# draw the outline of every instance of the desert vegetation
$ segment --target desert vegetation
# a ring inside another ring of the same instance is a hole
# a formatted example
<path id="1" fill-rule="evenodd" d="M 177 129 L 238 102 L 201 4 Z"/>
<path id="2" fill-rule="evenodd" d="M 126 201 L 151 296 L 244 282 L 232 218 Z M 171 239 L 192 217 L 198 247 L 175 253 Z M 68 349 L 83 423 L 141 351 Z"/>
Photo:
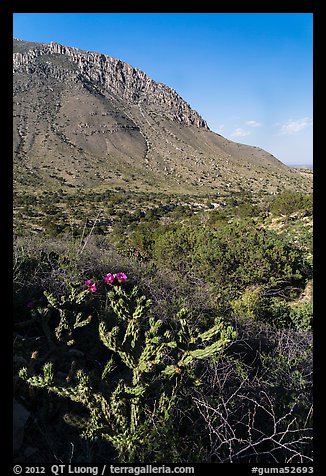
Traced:
<path id="1" fill-rule="evenodd" d="M 311 194 L 287 192 L 274 195 L 245 193 L 195 196 L 120 190 L 73 192 L 65 190 L 55 192 L 16 190 L 14 200 L 14 398 L 30 412 L 17 457 L 35 463 L 52 463 L 54 459 L 63 463 L 146 462 L 197 463 L 312 463 L 312 457 L 312 198 Z"/>

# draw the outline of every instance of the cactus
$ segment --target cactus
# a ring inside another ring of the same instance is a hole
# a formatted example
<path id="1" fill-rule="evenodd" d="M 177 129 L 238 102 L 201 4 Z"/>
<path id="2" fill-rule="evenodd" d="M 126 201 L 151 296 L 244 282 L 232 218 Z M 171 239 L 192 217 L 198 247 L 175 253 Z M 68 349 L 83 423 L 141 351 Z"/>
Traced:
<path id="1" fill-rule="evenodd" d="M 204 332 L 193 330 L 189 324 L 189 312 L 183 308 L 178 314 L 171 329 L 161 320 L 156 319 L 150 314 L 151 301 L 140 295 L 136 286 L 129 293 L 122 285 L 112 286 L 108 294 L 106 311 L 99 318 L 99 339 L 111 353 L 94 385 L 83 370 L 77 370 L 74 380 L 71 375 L 63 383 L 56 382 L 52 363 L 44 364 L 42 375 L 30 375 L 27 368 L 21 369 L 19 376 L 33 386 L 43 388 L 60 396 L 82 404 L 89 410 L 89 418 L 81 418 L 71 415 L 64 416 L 66 422 L 82 429 L 81 437 L 92 438 L 100 437 L 110 442 L 118 452 L 120 462 L 128 462 L 143 461 L 153 448 L 158 448 L 161 438 L 175 438 L 173 427 L 173 411 L 179 386 L 191 384 L 191 367 L 195 361 L 208 358 L 217 354 L 233 339 L 234 333 L 231 327 L 227 327 L 219 320 L 212 328 Z M 58 301 L 47 293 L 49 304 L 60 311 L 61 325 L 57 331 L 57 337 L 61 337 L 64 329 L 70 331 L 83 322 L 79 320 L 77 313 L 72 320 L 67 305 L 69 300 Z"/>
<path id="2" fill-rule="evenodd" d="M 71 290 L 68 296 L 61 296 L 59 300 L 54 294 L 46 291 L 43 293 L 47 301 L 47 305 L 37 305 L 35 308 L 31 309 L 32 318 L 40 323 L 44 333 L 47 338 L 50 345 L 54 345 L 54 340 L 60 343 L 70 346 L 74 344 L 73 334 L 75 329 L 85 326 L 91 321 L 91 315 L 85 318 L 82 306 L 89 294 L 88 290 L 78 291 L 77 287 L 71 286 Z M 59 315 L 59 322 L 55 329 L 54 336 L 52 334 L 49 326 L 51 318 L 56 310 Z"/>
<path id="3" fill-rule="evenodd" d="M 177 334 L 177 349 L 176 360 L 174 364 L 166 366 L 162 373 L 171 376 L 175 374 L 180 375 L 184 369 L 188 367 L 195 361 L 209 358 L 217 354 L 236 336 L 231 326 L 225 326 L 221 319 L 215 319 L 215 325 L 203 333 L 195 330 L 188 324 L 189 314 L 186 309 L 181 309 L 176 316 L 179 324 L 179 330 Z M 212 339 L 216 339 L 209 345 L 204 345 Z"/>

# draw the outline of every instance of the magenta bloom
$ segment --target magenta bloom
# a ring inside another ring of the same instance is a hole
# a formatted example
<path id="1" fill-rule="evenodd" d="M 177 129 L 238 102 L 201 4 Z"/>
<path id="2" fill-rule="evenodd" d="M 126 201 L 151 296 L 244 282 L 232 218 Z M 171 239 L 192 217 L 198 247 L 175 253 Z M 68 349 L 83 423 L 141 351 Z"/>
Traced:
<path id="1" fill-rule="evenodd" d="M 115 275 L 114 275 L 110 273 L 108 273 L 104 279 L 104 280 L 107 284 L 111 284 L 113 283 L 115 279 Z"/>
<path id="2" fill-rule="evenodd" d="M 116 279 L 120 282 L 125 282 L 127 280 L 127 276 L 124 273 L 120 272 L 116 274 Z"/>
<path id="3" fill-rule="evenodd" d="M 96 293 L 97 290 L 95 282 L 94 284 L 91 284 L 88 288 L 88 292 L 92 293 Z"/>
<path id="4" fill-rule="evenodd" d="M 92 281 L 94 280 L 89 280 L 85 281 L 85 285 L 88 287 L 88 292 L 93 293 L 97 292 L 96 283 Z"/>
<path id="5" fill-rule="evenodd" d="M 26 305 L 26 306 L 28 309 L 32 309 L 34 306 L 34 302 L 33 301 L 29 301 Z"/>

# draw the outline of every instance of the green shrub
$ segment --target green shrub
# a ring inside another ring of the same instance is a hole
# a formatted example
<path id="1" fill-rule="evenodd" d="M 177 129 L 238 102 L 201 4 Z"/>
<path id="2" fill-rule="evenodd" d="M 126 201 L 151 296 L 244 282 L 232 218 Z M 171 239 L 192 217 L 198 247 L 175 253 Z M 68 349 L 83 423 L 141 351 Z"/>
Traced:
<path id="1" fill-rule="evenodd" d="M 232 301 L 231 302 L 231 307 L 235 315 L 240 317 L 244 317 L 247 319 L 258 320 L 260 314 L 263 300 L 262 295 L 263 291 L 261 287 L 259 287 L 252 289 L 248 289 L 238 298 Z"/>
<path id="2" fill-rule="evenodd" d="M 306 194 L 298 192 L 285 192 L 278 195 L 270 204 L 270 210 L 273 214 L 278 215 L 289 215 L 296 212 L 304 210 L 312 210 L 313 204 L 313 194 Z"/>
<path id="3" fill-rule="evenodd" d="M 288 244 L 274 232 L 257 228 L 253 223 L 241 222 L 236 224 L 222 224 L 217 228 L 186 226 L 176 226 L 172 229 L 160 229 L 152 243 L 152 256 L 159 265 L 166 265 L 176 272 L 188 272 L 196 274 L 219 290 L 232 285 L 234 297 L 241 290 L 253 285 L 267 285 L 274 286 L 278 283 L 285 283 L 289 285 L 304 283 L 311 271 L 303 253 L 295 247 Z"/>
<path id="4" fill-rule="evenodd" d="M 263 299 L 261 308 L 259 312 L 258 318 L 263 321 L 273 325 L 279 328 L 287 328 L 292 327 L 292 322 L 290 318 L 290 308 L 288 303 L 284 299 L 274 296 L 270 297 Z"/>
<path id="5" fill-rule="evenodd" d="M 309 302 L 310 303 L 298 304 L 292 307 L 290 311 L 290 319 L 294 327 L 299 330 L 306 331 L 312 329 L 313 317 L 313 304 Z"/>
<path id="6" fill-rule="evenodd" d="M 243 218 L 254 217 L 259 215 L 260 211 L 259 207 L 255 205 L 248 203 L 245 203 L 238 205 L 235 210 L 235 214 L 240 217 Z"/>
<path id="7" fill-rule="evenodd" d="M 219 226 L 227 221 L 228 217 L 226 211 L 222 210 L 214 210 L 209 212 L 209 217 L 207 221 L 207 225 L 210 226 L 214 227 Z"/>
<path id="8" fill-rule="evenodd" d="M 278 328 L 292 328 L 301 331 L 307 331 L 312 329 L 312 303 L 298 304 L 291 306 L 289 302 L 283 298 L 276 296 L 272 296 L 264 295 L 264 287 L 258 287 L 254 289 L 248 289 L 238 298 L 230 302 L 234 315 L 252 320 L 265 322 Z"/>

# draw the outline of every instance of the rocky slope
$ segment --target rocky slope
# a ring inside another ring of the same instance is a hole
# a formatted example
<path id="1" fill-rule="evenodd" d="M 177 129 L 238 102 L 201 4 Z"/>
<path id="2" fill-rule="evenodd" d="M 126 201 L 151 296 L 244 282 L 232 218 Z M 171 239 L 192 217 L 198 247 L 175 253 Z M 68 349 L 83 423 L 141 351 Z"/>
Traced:
<path id="1" fill-rule="evenodd" d="M 262 190 L 270 192 L 285 189 L 311 191 L 312 179 L 284 165 L 269 153 L 258 148 L 232 142 L 209 130 L 205 120 L 172 89 L 151 79 L 143 72 L 122 61 L 102 54 L 83 51 L 56 43 L 44 44 L 14 40 L 13 68 L 14 74 L 14 175 L 16 187 L 93 187 L 102 188 L 120 186 L 144 190 L 222 192 L 228 190 Z"/>

